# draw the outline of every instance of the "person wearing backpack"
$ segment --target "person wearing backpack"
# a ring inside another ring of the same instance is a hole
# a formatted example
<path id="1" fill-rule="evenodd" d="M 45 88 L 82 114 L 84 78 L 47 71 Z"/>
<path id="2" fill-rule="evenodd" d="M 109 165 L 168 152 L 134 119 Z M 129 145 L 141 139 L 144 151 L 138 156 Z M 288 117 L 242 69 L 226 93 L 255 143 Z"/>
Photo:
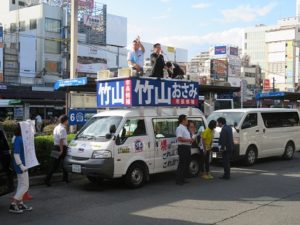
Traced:
<path id="1" fill-rule="evenodd" d="M 211 148 L 213 140 L 214 134 L 214 130 L 216 127 L 217 123 L 215 120 L 211 120 L 209 123 L 207 128 L 202 132 L 201 137 L 203 145 L 202 156 L 201 158 L 203 171 L 202 178 L 206 180 L 213 179 L 213 177 L 210 172 L 210 161 L 209 163 L 210 158 Z"/>

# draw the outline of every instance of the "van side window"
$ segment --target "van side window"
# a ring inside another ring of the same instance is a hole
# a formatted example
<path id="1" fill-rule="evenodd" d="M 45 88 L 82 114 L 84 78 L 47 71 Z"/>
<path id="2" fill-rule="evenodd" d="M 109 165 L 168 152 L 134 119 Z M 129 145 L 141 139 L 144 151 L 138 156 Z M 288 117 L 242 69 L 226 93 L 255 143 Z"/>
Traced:
<path id="1" fill-rule="evenodd" d="M 129 119 L 131 120 L 127 120 L 124 126 L 121 130 L 118 136 L 118 140 L 117 143 L 119 144 L 123 144 L 126 140 L 127 138 L 135 136 L 142 136 L 147 135 L 146 131 L 145 122 L 143 119 Z"/>
<path id="2" fill-rule="evenodd" d="M 271 128 L 288 127 L 299 126 L 299 116 L 297 112 L 276 112 L 274 113 L 263 113 L 261 114 L 266 128 Z"/>
<path id="3" fill-rule="evenodd" d="M 258 122 L 257 121 L 257 113 L 251 113 L 247 115 L 243 123 L 242 128 L 243 129 L 245 129 L 257 126 Z"/>
<path id="4" fill-rule="evenodd" d="M 178 119 L 176 118 L 167 118 L 159 119 L 161 118 L 157 119 L 153 119 L 153 127 L 156 139 L 157 138 L 175 138 L 176 136 L 176 129 L 178 126 Z M 188 120 L 191 121 L 195 124 L 196 130 L 197 131 L 204 131 L 205 127 L 205 126 L 204 122 L 202 118 L 192 118 Z"/>

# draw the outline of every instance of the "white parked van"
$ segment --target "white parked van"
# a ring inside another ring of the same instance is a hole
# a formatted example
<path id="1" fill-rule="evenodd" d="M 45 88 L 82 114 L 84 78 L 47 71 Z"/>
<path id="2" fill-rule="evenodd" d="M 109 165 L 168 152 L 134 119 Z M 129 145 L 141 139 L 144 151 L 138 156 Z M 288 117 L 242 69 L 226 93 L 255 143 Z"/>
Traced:
<path id="1" fill-rule="evenodd" d="M 176 108 L 158 107 L 146 108 L 139 107 L 120 110 L 108 110 L 97 114 L 80 130 L 75 139 L 70 143 L 68 153 L 65 160 L 64 166 L 70 172 L 86 175 L 91 182 L 97 182 L 107 178 L 117 178 L 124 177 L 127 185 L 131 187 L 139 187 L 148 179 L 150 174 L 172 171 L 177 170 L 178 160 L 175 131 L 178 125 L 178 116 L 181 114 L 186 114 L 189 120 L 195 122 L 196 128 L 204 129 L 207 125 L 206 120 L 201 111 L 195 108 Z M 190 171 L 191 175 L 197 175 L 200 169 L 199 150 L 196 148 L 192 148 L 192 160 L 190 166 Z"/>
<path id="2" fill-rule="evenodd" d="M 241 109 L 219 110 L 212 113 L 208 118 L 208 122 L 212 120 L 216 120 L 220 117 L 224 117 L 226 120 L 228 125 L 232 126 L 235 149 L 234 150 L 233 159 L 244 159 L 246 164 L 250 165 L 254 164 L 257 158 L 261 158 L 275 156 L 282 156 L 286 159 L 292 159 L 295 151 L 300 149 L 300 133 L 299 114 L 298 110 L 290 109 L 255 108 L 253 109 Z M 217 128 L 215 134 L 214 144 L 217 145 L 220 132 L 220 128 Z M 217 152 L 213 152 L 212 157 L 214 159 L 223 157 Z"/>

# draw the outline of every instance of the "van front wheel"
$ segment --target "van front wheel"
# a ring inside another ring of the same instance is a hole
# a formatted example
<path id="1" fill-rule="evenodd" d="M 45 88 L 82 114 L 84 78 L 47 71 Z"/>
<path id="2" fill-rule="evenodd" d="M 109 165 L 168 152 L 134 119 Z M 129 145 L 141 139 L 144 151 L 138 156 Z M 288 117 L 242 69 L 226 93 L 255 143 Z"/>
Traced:
<path id="1" fill-rule="evenodd" d="M 143 166 L 139 163 L 135 163 L 131 165 L 128 170 L 125 177 L 125 181 L 126 185 L 130 188 L 136 188 L 140 187 L 144 184 L 146 176 L 145 175 L 145 170 Z"/>
<path id="2" fill-rule="evenodd" d="M 284 153 L 283 158 L 287 160 L 291 160 L 294 156 L 295 148 L 293 143 L 292 142 L 288 142 L 285 148 L 285 152 Z"/>
<path id="3" fill-rule="evenodd" d="M 200 169 L 200 158 L 196 156 L 192 156 L 189 167 L 189 174 L 191 177 L 195 177 L 198 176 Z"/>
<path id="4" fill-rule="evenodd" d="M 256 148 L 252 146 L 250 146 L 247 151 L 245 157 L 245 163 L 247 166 L 251 166 L 255 164 L 257 157 Z"/>

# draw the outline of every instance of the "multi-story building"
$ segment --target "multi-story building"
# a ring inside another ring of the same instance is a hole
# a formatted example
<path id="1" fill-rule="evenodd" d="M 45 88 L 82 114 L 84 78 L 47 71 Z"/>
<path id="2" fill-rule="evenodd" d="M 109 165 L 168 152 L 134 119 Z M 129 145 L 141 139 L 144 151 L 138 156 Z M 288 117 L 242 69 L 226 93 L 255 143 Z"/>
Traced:
<path id="1" fill-rule="evenodd" d="M 0 98 L 8 100 L 11 99 L 17 99 L 18 105 L 7 105 L 1 108 L 0 103 L 0 118 L 8 115 L 13 118 L 23 119 L 27 119 L 38 113 L 45 118 L 59 114 L 64 112 L 64 103 L 65 94 L 61 92 L 53 92 L 53 84 L 56 80 L 64 78 L 69 78 L 69 50 L 70 6 L 67 1 L 49 0 L 6 0 L 1 3 L 0 12 L 0 23 L 2 24 L 4 33 L 3 38 L 3 53 L 4 57 L 0 60 L 0 65 L 3 61 L 3 76 L 0 76 L 0 81 L 2 84 L 0 87 Z M 97 71 L 106 68 L 116 68 L 128 65 L 126 61 L 127 51 L 127 19 L 123 17 L 107 14 L 107 9 L 106 5 L 98 4 L 94 3 L 87 6 L 81 6 L 78 15 L 78 61 L 77 70 L 78 76 L 85 76 L 96 77 Z"/>

